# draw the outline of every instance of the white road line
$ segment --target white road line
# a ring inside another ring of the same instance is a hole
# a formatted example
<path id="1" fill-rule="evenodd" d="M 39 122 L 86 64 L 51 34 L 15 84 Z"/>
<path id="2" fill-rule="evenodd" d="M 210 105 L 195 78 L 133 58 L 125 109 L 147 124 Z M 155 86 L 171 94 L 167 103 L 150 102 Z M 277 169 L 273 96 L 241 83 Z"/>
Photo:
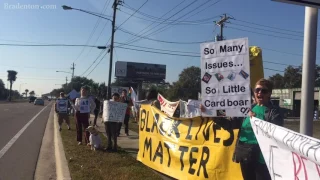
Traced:
<path id="1" fill-rule="evenodd" d="M 46 106 L 27 123 L 15 136 L 2 148 L 0 152 L 0 159 L 2 158 L 4 154 L 8 151 L 15 142 L 28 127 L 40 114 L 42 112 L 48 107 Z"/>

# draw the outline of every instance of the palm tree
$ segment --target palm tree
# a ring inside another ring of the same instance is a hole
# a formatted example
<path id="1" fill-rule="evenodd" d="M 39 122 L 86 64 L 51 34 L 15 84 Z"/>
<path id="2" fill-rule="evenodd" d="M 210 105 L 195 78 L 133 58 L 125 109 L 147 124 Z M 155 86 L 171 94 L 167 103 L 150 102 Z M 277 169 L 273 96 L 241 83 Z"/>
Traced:
<path id="1" fill-rule="evenodd" d="M 8 100 L 11 101 L 12 86 L 13 82 L 16 81 L 16 77 L 17 79 L 16 75 L 19 73 L 15 72 L 17 71 L 11 70 L 6 71 L 8 72 L 8 80 L 10 83 L 9 97 Z"/>
<path id="2" fill-rule="evenodd" d="M 27 88 L 25 91 L 26 98 L 29 91 Z"/>

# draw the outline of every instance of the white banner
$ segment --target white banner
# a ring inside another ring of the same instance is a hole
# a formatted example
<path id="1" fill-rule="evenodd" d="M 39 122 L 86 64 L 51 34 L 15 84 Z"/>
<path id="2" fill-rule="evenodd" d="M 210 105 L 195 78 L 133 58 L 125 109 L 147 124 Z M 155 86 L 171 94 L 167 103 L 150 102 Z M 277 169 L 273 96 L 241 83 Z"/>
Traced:
<path id="1" fill-rule="evenodd" d="M 287 180 L 320 180 L 320 140 L 295 132 L 283 127 L 278 126 L 256 118 L 251 118 L 251 124 L 257 138 L 260 147 L 269 170 L 272 180 L 276 180 L 280 179 Z"/>
<path id="2" fill-rule="evenodd" d="M 66 99 L 57 99 L 56 103 L 57 111 L 60 113 L 67 113 L 68 107 L 68 100 Z"/>
<path id="3" fill-rule="evenodd" d="M 180 101 L 172 102 L 171 102 L 166 99 L 160 94 L 158 94 L 158 100 L 160 103 L 161 107 L 161 111 L 162 111 L 169 116 L 172 117 L 174 113 L 179 105 Z"/>
<path id="4" fill-rule="evenodd" d="M 250 75 L 249 50 L 248 40 L 247 37 L 242 39 L 238 39 L 201 44 L 201 74 L 202 80 L 201 85 L 202 105 L 207 109 L 203 116 L 210 117 L 222 116 L 239 117 L 244 117 L 247 115 L 241 112 L 241 108 L 251 108 Z"/>
<path id="5" fill-rule="evenodd" d="M 180 117 L 183 118 L 191 118 L 201 116 L 201 111 L 200 107 L 201 101 L 197 100 L 191 100 L 191 99 L 187 101 L 189 102 L 181 101 L 180 102 Z"/>
<path id="6" fill-rule="evenodd" d="M 104 102 L 103 109 L 103 118 L 104 122 L 108 122 L 106 121 L 113 122 L 123 122 L 124 120 L 127 107 L 127 105 L 126 103 L 122 103 L 118 102 L 105 100 Z"/>

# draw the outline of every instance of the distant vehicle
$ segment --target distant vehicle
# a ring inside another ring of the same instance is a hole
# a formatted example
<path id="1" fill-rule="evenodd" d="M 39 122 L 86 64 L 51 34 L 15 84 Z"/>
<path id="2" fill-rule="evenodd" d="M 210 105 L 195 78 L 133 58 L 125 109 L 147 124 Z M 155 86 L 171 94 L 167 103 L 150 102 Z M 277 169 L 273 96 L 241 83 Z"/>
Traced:
<path id="1" fill-rule="evenodd" d="M 50 97 L 49 99 L 48 97 L 48 101 L 51 101 Z"/>
<path id="2" fill-rule="evenodd" d="M 31 96 L 29 99 L 29 103 L 34 102 L 36 99 L 36 97 Z"/>
<path id="3" fill-rule="evenodd" d="M 44 107 L 44 100 L 40 98 L 36 98 L 34 102 L 34 105 L 43 105 Z"/>

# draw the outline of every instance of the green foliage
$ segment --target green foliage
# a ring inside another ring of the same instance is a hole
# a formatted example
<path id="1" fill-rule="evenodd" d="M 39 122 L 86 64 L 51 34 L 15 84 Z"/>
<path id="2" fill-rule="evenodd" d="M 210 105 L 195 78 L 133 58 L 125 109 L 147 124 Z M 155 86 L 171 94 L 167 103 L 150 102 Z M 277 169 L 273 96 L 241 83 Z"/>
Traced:
<path id="1" fill-rule="evenodd" d="M 15 76 L 19 73 L 15 72 L 17 71 L 11 70 L 6 71 L 8 72 L 8 79 L 7 79 L 10 83 L 10 87 L 8 100 L 11 101 L 12 97 L 12 85 L 15 80 L 16 82 L 17 77 Z"/>
<path id="2" fill-rule="evenodd" d="M 193 66 L 185 69 L 180 73 L 178 81 L 174 82 L 170 87 L 168 91 L 167 96 L 171 101 L 175 101 L 180 99 L 184 100 L 193 99 L 197 99 L 198 97 L 198 93 L 201 92 L 201 69 L 198 67 Z"/>
<path id="3" fill-rule="evenodd" d="M 32 90 L 29 94 L 30 96 L 34 96 L 35 94 L 36 93 Z"/>

